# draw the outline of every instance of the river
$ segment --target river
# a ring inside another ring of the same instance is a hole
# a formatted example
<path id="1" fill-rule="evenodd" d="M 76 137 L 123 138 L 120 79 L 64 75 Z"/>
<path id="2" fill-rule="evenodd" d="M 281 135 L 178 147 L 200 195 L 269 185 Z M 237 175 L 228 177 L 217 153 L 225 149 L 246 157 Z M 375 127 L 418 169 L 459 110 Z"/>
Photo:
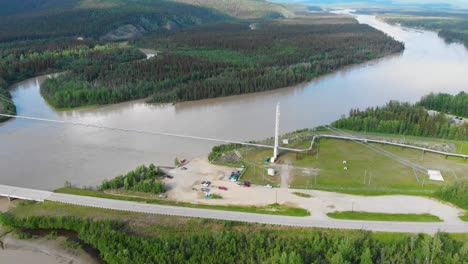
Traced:
<path id="1" fill-rule="evenodd" d="M 367 63 L 350 67 L 303 85 L 261 93 L 175 104 L 152 105 L 139 101 L 125 103 L 93 109 L 57 112 L 50 108 L 39 94 L 39 85 L 45 77 L 34 78 L 14 85 L 12 94 L 20 115 L 82 122 L 124 128 L 129 128 L 235 140 L 263 139 L 274 135 L 274 113 L 276 102 L 281 103 L 281 133 L 329 123 L 356 107 L 362 108 L 381 105 L 392 99 L 414 102 L 429 92 L 439 92 L 456 93 L 468 89 L 468 51 L 462 44 L 447 44 L 434 32 L 402 28 L 378 21 L 374 16 L 357 15 L 359 23 L 366 23 L 405 43 L 406 50 L 402 53 Z M 76 126 L 66 126 L 16 119 L 0 125 L 0 183 L 5 184 L 44 189 L 52 189 L 62 186 L 66 180 L 76 185 L 96 185 L 106 178 L 112 177 L 132 169 L 138 165 L 152 163 L 171 166 L 175 158 L 191 158 L 207 154 L 214 144 L 191 140 L 136 134 Z"/>

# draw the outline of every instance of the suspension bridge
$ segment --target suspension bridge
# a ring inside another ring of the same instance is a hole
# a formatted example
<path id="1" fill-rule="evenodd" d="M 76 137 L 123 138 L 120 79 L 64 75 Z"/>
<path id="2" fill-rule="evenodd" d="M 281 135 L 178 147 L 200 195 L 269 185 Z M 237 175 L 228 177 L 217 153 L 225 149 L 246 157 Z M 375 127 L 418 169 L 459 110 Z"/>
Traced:
<path id="1" fill-rule="evenodd" d="M 285 147 L 281 147 L 276 144 L 274 146 L 250 142 L 239 141 L 196 136 L 162 132 L 142 130 L 127 128 L 123 128 L 100 125 L 85 123 L 42 118 L 18 115 L 0 114 L 0 116 L 20 119 L 34 121 L 51 123 L 63 125 L 80 126 L 92 128 L 120 131 L 132 133 L 143 134 L 172 137 L 212 142 L 228 144 L 234 144 L 269 149 L 274 149 L 276 148 L 280 150 L 295 152 L 307 152 L 312 150 L 317 140 L 321 138 L 326 138 L 346 140 L 364 143 L 371 143 L 394 146 L 411 149 L 422 151 L 424 153 L 432 153 L 442 155 L 446 157 L 457 157 L 466 160 L 468 159 L 468 155 L 464 154 L 446 152 L 422 147 L 412 145 L 380 140 L 343 135 L 317 134 L 313 136 L 310 146 L 307 148 L 302 149 Z M 274 137 L 278 138 L 278 131 Z"/>

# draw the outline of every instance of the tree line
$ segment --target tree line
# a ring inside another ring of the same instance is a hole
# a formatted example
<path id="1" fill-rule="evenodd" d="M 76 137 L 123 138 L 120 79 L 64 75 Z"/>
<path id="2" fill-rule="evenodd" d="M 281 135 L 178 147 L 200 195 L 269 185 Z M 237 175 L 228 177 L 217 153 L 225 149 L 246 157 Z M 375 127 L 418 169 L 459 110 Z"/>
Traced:
<path id="1" fill-rule="evenodd" d="M 432 93 L 428 95 L 423 97 L 417 104 L 424 107 L 427 109 L 433 110 L 458 116 L 468 117 L 468 94 L 462 91 L 455 95 L 452 95 L 444 93 L 438 93 L 436 94 Z"/>
<path id="2" fill-rule="evenodd" d="M 0 77 L 0 113 L 3 114 L 8 114 L 15 115 L 16 113 L 16 108 L 13 102 L 12 101 L 12 97 L 10 93 L 8 91 L 8 84 L 4 79 Z M 5 121 L 9 118 L 1 116 L 0 117 L 0 123 Z"/>
<path id="3" fill-rule="evenodd" d="M 137 192 L 144 192 L 158 194 L 165 192 L 165 186 L 158 177 L 164 175 L 163 171 L 158 167 L 156 168 L 152 163 L 147 167 L 143 165 L 138 167 L 134 170 L 129 172 L 125 175 L 118 176 L 113 179 L 109 180 L 104 180 L 101 185 L 97 186 L 99 190 L 107 190 L 111 189 L 115 190 L 120 189 L 129 190 Z"/>
<path id="4" fill-rule="evenodd" d="M 301 263 L 329 263 L 333 264 L 356 263 L 366 264 L 377 263 L 388 263 L 455 264 L 464 263 L 468 256 L 468 242 L 457 240 L 445 233 L 438 233 L 433 236 L 413 234 L 398 234 L 398 238 L 390 234 L 381 240 L 377 234 L 364 231 L 349 231 L 319 230 L 300 228 L 289 228 L 281 230 L 250 224 L 220 221 L 215 231 L 195 227 L 189 232 L 180 233 L 174 229 L 167 229 L 162 225 L 151 226 L 151 230 L 160 230 L 157 236 L 135 234 L 130 231 L 127 223 L 113 221 L 85 219 L 67 216 L 38 216 L 18 217 L 10 213 L 2 213 L 0 217 L 0 223 L 7 227 L 23 229 L 64 229 L 78 232 L 80 239 L 97 249 L 105 262 L 110 263 L 274 263 L 282 264 Z"/>
<path id="5" fill-rule="evenodd" d="M 460 124 L 453 123 L 451 119 L 446 117 L 445 114 L 441 113 L 434 115 L 429 114 L 423 107 L 416 104 L 404 103 L 396 101 L 391 101 L 382 107 L 371 107 L 364 110 L 356 109 L 351 110 L 348 117 L 344 117 L 332 123 L 332 126 L 338 128 L 359 131 L 369 132 L 388 133 L 404 135 L 431 137 L 460 140 L 468 140 L 468 123 Z"/>
<path id="6" fill-rule="evenodd" d="M 366 25 L 353 24 L 345 25 L 306 25 L 298 24 L 286 25 L 279 22 L 260 23 L 259 29 L 252 30 L 244 23 L 221 23 L 192 28 L 164 36 L 153 36 L 136 41 L 136 44 L 162 50 L 161 54 L 152 59 L 117 65 L 106 65 L 102 67 L 84 67 L 45 82 L 43 95 L 56 107 L 75 107 L 85 105 L 104 104 L 149 97 L 151 102 L 177 102 L 263 91 L 294 85 L 330 72 L 347 65 L 366 61 L 400 51 L 404 48 L 403 44 Z M 224 26 L 227 30 L 221 31 Z"/>
<path id="7" fill-rule="evenodd" d="M 113 44 L 107 44 L 99 41 L 89 40 L 81 40 L 62 38 L 63 39 L 23 41 L 17 41 L 10 43 L 0 43 L 0 98 L 0 113 L 16 114 L 16 109 L 14 105 L 10 100 L 11 96 L 8 90 L 9 86 L 16 82 L 39 75 L 67 70 L 74 70 L 100 68 L 106 66 L 112 67 L 112 65 L 145 58 L 145 55 L 135 48 L 129 47 L 123 47 Z M 7 120 L 0 116 L 0 122 Z"/>
<path id="8" fill-rule="evenodd" d="M 155 1 L 139 0 L 126 1 L 120 0 L 82 1 L 72 0 L 60 1 L 54 5 L 48 0 L 28 4 L 23 1 L 8 1 L 8 3 L 2 3 L 2 8 L 4 7 L 12 13 L 1 15 L 4 11 L 0 11 L 0 42 L 13 41 L 17 40 L 46 39 L 62 37 L 85 37 L 97 39 L 123 25 L 132 25 L 142 33 L 153 32 L 162 34 L 168 31 L 166 27 L 169 22 L 178 27 L 183 27 L 225 19 L 225 17 L 207 8 L 164 0 Z"/>

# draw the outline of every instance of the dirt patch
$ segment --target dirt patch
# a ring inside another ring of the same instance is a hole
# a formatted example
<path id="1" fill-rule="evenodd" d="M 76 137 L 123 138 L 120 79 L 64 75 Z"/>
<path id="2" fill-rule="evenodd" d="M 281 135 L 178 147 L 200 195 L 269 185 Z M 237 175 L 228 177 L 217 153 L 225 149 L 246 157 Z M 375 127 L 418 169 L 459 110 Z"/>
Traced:
<path id="1" fill-rule="evenodd" d="M 3 263 L 36 263 L 40 264 L 44 263 L 65 263 L 76 264 L 99 263 L 99 261 L 95 259 L 80 248 L 73 249 L 65 246 L 66 242 L 66 237 L 58 237 L 55 239 L 47 239 L 45 238 L 24 240 L 15 238 L 15 236 L 11 233 L 2 238 L 5 250 L 0 250 L 0 258 Z"/>

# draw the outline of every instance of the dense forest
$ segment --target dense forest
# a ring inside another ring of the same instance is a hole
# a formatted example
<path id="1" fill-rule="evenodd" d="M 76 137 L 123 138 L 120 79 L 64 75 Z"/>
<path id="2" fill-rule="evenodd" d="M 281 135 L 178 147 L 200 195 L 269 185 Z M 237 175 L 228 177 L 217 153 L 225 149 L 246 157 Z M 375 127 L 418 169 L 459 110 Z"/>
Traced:
<path id="1" fill-rule="evenodd" d="M 460 140 L 468 140 L 468 123 L 458 124 L 454 123 L 442 113 L 435 115 L 430 115 L 422 106 L 394 101 L 392 101 L 381 107 L 370 107 L 363 111 L 356 109 L 351 110 L 348 117 L 342 118 L 332 123 L 333 127 L 357 131 L 372 132 L 431 137 Z"/>
<path id="2" fill-rule="evenodd" d="M 118 102 L 138 98 L 151 97 L 151 102 L 175 102 L 263 91 L 294 85 L 333 71 L 344 66 L 365 61 L 401 51 L 404 47 L 402 43 L 396 41 L 372 27 L 355 23 L 345 24 L 308 24 L 306 20 L 297 19 L 292 22 L 271 21 L 254 23 L 236 22 L 225 22 L 198 26 L 162 37 L 159 35 L 136 40 L 135 45 L 156 49 L 162 53 L 152 59 L 125 64 L 96 68 L 84 67 L 46 82 L 43 88 L 44 95 L 55 107 L 64 108 Z"/>
<path id="3" fill-rule="evenodd" d="M 150 32 L 164 33 L 172 29 L 225 19 L 225 16 L 207 8 L 169 1 L 159 0 L 150 1 L 144 0 L 89 0 L 85 1 L 73 0 L 58 1 L 54 0 L 40 1 L 41 2 L 31 0 L 21 1 L 1 0 L 0 5 L 0 42 L 17 40 L 50 38 L 72 36 L 88 37 L 97 39 L 103 37 L 110 40 L 119 39 L 125 39 Z M 122 34 L 122 32 L 131 30 L 131 34 Z"/>
<path id="4" fill-rule="evenodd" d="M 461 92 L 456 95 L 452 95 L 443 93 L 434 94 L 432 93 L 424 97 L 419 101 L 418 105 L 425 107 L 426 109 L 433 110 L 457 116 L 468 117 L 468 94 L 465 92 Z"/>
<path id="5" fill-rule="evenodd" d="M 158 168 L 160 167 L 156 168 L 152 163 L 149 167 L 143 166 L 145 165 L 140 166 L 133 171 L 128 172 L 126 175 L 121 175 L 111 180 L 104 180 L 102 184 L 98 188 L 99 190 L 120 189 L 129 190 L 137 192 L 145 192 L 149 193 L 158 194 L 165 192 L 165 185 L 157 178 L 165 174 Z"/>
<path id="6" fill-rule="evenodd" d="M 16 114 L 16 108 L 11 98 L 11 94 L 8 91 L 8 84 L 4 79 L 0 77 L 0 114 L 9 114 L 13 115 Z M 0 117 L 0 123 L 5 121 L 9 118 L 1 116 Z"/>
<path id="7" fill-rule="evenodd" d="M 414 12 L 407 14 L 388 14 L 382 15 L 382 18 L 389 23 L 398 23 L 404 26 L 410 27 L 421 28 L 438 31 L 438 35 L 448 42 L 458 42 L 463 43 L 468 48 L 468 15 L 459 13 L 431 12 L 427 13 L 421 12 Z"/>
<path id="8" fill-rule="evenodd" d="M 455 264 L 464 263 L 468 256 L 468 242 L 453 239 L 448 234 L 438 233 L 433 236 L 412 234 L 398 234 L 397 238 L 389 234 L 386 239 L 379 239 L 368 231 L 341 231 L 294 228 L 279 230 L 252 224 L 246 224 L 231 222 L 219 222 L 218 227 L 208 230 L 198 225 L 194 226 L 190 232 L 180 232 L 175 229 L 167 229 L 162 225 L 153 225 L 152 232 L 160 230 L 156 236 L 135 234 L 130 232 L 127 224 L 121 222 L 97 220 L 87 220 L 76 217 L 56 216 L 41 216 L 17 217 L 9 213 L 0 214 L 1 225 L 23 229 L 64 229 L 78 232 L 80 239 L 97 249 L 105 262 L 110 263 L 274 263 L 282 264 L 301 263 L 329 263 L 333 264 L 354 263 L 368 264 L 375 263 L 426 263 Z"/>
<path id="9" fill-rule="evenodd" d="M 145 58 L 145 55 L 135 48 L 120 46 L 92 40 L 80 40 L 66 38 L 62 39 L 23 41 L 18 41 L 7 43 L 0 43 L 0 98 L 0 113 L 4 113 L 15 114 L 15 105 L 9 100 L 11 96 L 8 90 L 9 85 L 22 80 L 43 74 L 68 70 L 74 70 L 89 69 L 107 67 L 113 67 L 113 65 Z M 0 117 L 0 122 L 6 120 L 6 118 Z"/>

